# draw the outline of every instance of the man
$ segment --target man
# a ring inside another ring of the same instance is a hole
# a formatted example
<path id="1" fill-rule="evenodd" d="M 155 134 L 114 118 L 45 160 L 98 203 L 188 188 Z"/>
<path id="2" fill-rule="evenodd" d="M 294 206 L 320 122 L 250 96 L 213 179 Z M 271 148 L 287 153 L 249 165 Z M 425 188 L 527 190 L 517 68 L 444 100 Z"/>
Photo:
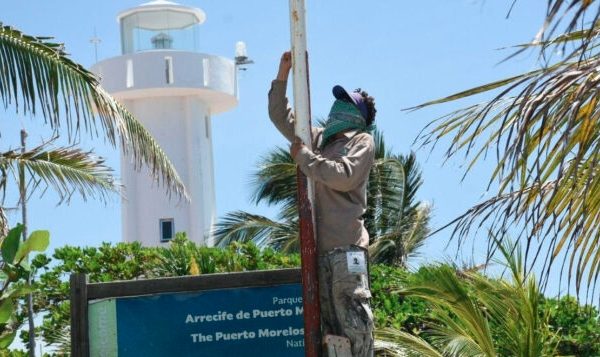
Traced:
<path id="1" fill-rule="evenodd" d="M 303 173 L 315 182 L 314 212 L 316 220 L 317 242 L 319 257 L 319 274 L 320 296 L 323 335 L 345 336 L 350 340 L 353 357 L 373 356 L 373 326 L 372 315 L 368 300 L 371 296 L 368 284 L 367 253 L 369 238 L 362 217 L 366 210 L 366 189 L 370 170 L 374 160 L 374 142 L 370 133 L 376 112 L 373 98 L 363 91 L 348 92 L 339 85 L 332 88 L 335 100 L 324 128 L 312 128 L 312 147 L 305 146 L 294 136 L 294 117 L 285 94 L 291 65 L 291 52 L 285 52 L 281 58 L 277 78 L 273 81 L 269 95 L 269 115 L 276 128 L 291 142 L 291 155 Z"/>

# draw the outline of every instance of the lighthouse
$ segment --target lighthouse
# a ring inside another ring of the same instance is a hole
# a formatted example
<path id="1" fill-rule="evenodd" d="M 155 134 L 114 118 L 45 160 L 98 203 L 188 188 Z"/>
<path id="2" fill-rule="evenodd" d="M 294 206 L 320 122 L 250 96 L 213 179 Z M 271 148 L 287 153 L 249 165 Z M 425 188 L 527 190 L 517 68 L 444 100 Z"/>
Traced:
<path id="1" fill-rule="evenodd" d="M 215 220 L 215 199 L 211 129 L 212 116 L 234 108 L 237 104 L 236 65 L 233 59 L 198 52 L 199 38 L 198 29 L 205 20 L 205 13 L 200 9 L 181 5 L 170 1 L 156 0 L 121 12 L 117 18 L 121 32 L 121 55 L 101 61 L 91 69 L 101 77 L 101 85 L 122 103 L 151 133 L 166 153 L 176 168 L 187 189 L 190 201 L 177 197 L 168 197 L 163 187 L 159 187 L 147 169 L 136 170 L 131 157 L 121 154 L 121 178 L 124 189 L 122 201 L 122 235 L 125 242 L 139 241 L 146 246 L 159 246 L 168 243 L 177 232 L 186 232 L 190 240 L 200 244 L 211 244 L 211 230 Z"/>

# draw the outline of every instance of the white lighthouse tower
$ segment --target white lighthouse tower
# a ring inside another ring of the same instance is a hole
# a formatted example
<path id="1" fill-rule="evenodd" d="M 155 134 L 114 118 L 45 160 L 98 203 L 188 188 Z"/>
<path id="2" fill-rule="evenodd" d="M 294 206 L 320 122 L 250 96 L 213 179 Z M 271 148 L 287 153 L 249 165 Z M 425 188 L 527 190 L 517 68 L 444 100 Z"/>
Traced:
<path id="1" fill-rule="evenodd" d="M 121 33 L 122 55 L 99 62 L 93 69 L 101 78 L 101 85 L 125 105 L 147 128 L 165 151 L 177 170 L 186 187 L 191 198 L 189 202 L 176 197 L 168 198 L 163 188 L 157 186 L 147 171 L 135 171 L 131 158 L 121 156 L 121 175 L 125 191 L 122 203 L 122 232 L 124 242 L 139 241 L 148 246 L 158 246 L 168 242 L 176 232 L 185 231 L 190 239 L 199 244 L 210 244 L 210 232 L 215 219 L 215 202 L 211 132 L 211 116 L 229 110 L 237 105 L 236 88 L 236 66 L 232 59 L 197 52 L 198 28 L 205 20 L 205 14 L 201 9 L 188 7 L 168 1 L 156 0 L 122 12 L 118 16 Z"/>

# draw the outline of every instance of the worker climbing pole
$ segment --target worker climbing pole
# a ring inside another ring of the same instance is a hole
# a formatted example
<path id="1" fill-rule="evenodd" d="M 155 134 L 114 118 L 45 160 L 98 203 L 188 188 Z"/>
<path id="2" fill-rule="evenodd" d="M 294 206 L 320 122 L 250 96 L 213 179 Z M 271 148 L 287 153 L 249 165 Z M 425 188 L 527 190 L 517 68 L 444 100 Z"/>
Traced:
<path id="1" fill-rule="evenodd" d="M 298 168 L 297 175 L 299 212 L 300 218 L 300 238 L 303 293 L 305 344 L 305 357 L 316 357 L 320 355 L 321 338 L 320 325 L 320 310 L 318 286 L 317 261 L 317 251 L 312 203 L 314 199 L 314 190 L 311 182 Z M 304 0 L 290 0 L 291 43 L 293 70 L 293 83 L 295 122 L 295 135 L 307 146 L 311 146 L 310 98 L 307 47 Z"/>

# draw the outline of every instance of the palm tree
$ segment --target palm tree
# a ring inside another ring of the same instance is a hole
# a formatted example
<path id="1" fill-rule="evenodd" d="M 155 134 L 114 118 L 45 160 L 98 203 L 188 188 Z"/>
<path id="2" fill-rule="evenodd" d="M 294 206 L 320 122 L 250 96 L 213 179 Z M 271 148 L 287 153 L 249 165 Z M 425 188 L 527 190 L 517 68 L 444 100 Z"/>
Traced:
<path id="1" fill-rule="evenodd" d="M 367 196 L 368 208 L 365 217 L 365 224 L 371 238 L 369 252 L 372 262 L 405 267 L 408 259 L 416 255 L 418 250 L 423 244 L 429 232 L 430 205 L 426 202 L 416 202 L 416 193 L 423 181 L 413 152 L 409 156 L 395 155 L 386 149 L 382 134 L 376 133 L 374 138 L 376 145 L 376 162 L 370 173 Z"/>
<path id="2" fill-rule="evenodd" d="M 61 44 L 50 42 L 49 38 L 33 37 L 0 23 L 0 96 L 5 110 L 13 105 L 17 113 L 35 115 L 40 114 L 58 137 L 61 127 L 66 126 L 67 139 L 73 144 L 84 130 L 92 136 L 103 136 L 115 147 L 119 141 L 124 152 L 132 155 L 138 168 L 144 165 L 149 166 L 155 178 L 166 187 L 167 192 L 187 197 L 183 183 L 164 153 L 145 128 L 119 103 L 101 88 L 96 77 L 90 72 L 68 58 Z M 4 211 L 4 195 L 9 177 L 13 175 L 21 190 L 21 199 L 25 201 L 25 186 L 30 184 L 36 187 L 41 183 L 53 188 L 66 202 L 75 191 L 83 197 L 103 197 L 111 191 L 117 191 L 110 169 L 103 164 L 103 160 L 95 157 L 91 152 L 85 152 L 73 147 L 49 148 L 49 143 L 44 143 L 32 150 L 0 152 L 0 191 L 4 194 L 0 203 L 0 233 L 8 232 L 8 224 Z M 29 296 L 30 344 L 30 355 L 34 354 L 34 340 L 31 296 Z M 25 171 L 29 171 L 30 180 L 26 182 Z"/>
<path id="3" fill-rule="evenodd" d="M 28 151 L 14 150 L 0 152 L 0 190 L 2 194 L 0 200 L 0 229 L 5 233 L 9 225 L 4 213 L 5 191 L 11 180 L 21 185 L 20 181 L 25 180 L 22 184 L 30 195 L 40 187 L 45 191 L 48 187 L 58 194 L 61 203 L 69 201 L 73 194 L 77 193 L 85 200 L 89 198 L 104 200 L 112 193 L 118 192 L 120 186 L 115 182 L 111 168 L 105 165 L 103 159 L 95 156 L 91 151 L 87 152 L 75 147 L 52 147 L 49 141 Z M 27 174 L 24 178 L 20 177 L 21 168 Z M 3 238 L 7 234 L 0 234 Z"/>
<path id="4" fill-rule="evenodd" d="M 599 163 L 600 143 L 599 69 L 600 65 L 600 7 L 596 0 L 549 0 L 544 24 L 532 42 L 521 46 L 515 55 L 529 48 L 538 49 L 540 54 L 539 69 L 471 89 L 420 105 L 416 108 L 454 100 L 493 90 L 500 90 L 492 100 L 458 110 L 434 122 L 422 139 L 424 144 L 434 143 L 443 138 L 450 138 L 451 143 L 446 156 L 451 157 L 462 151 L 470 157 L 467 171 L 489 153 L 496 153 L 497 164 L 490 176 L 490 184 L 498 184 L 498 190 L 492 198 L 473 207 L 448 225 L 454 225 L 453 236 L 461 240 L 485 224 L 500 238 L 509 229 L 513 235 L 526 243 L 525 259 L 529 267 L 538 263 L 547 278 L 555 261 L 559 260 L 570 281 L 574 277 L 578 293 L 582 286 L 593 287 L 600 276 L 600 169 Z M 489 254 L 498 246 L 492 242 Z"/>
<path id="5" fill-rule="evenodd" d="M 279 204 L 281 208 L 276 221 L 266 217 L 242 211 L 236 211 L 226 214 L 215 226 L 214 236 L 218 245 L 225 246 L 234 241 L 246 242 L 251 241 L 260 247 L 268 246 L 285 252 L 298 251 L 299 247 L 298 241 L 299 237 L 298 218 L 296 195 L 296 166 L 287 150 L 277 147 L 260 160 L 258 171 L 253 174 L 252 185 L 254 189 L 251 200 L 256 204 L 265 201 L 268 205 Z"/>
<path id="6" fill-rule="evenodd" d="M 428 229 L 429 209 L 427 205 L 415 203 L 415 194 L 422 182 L 421 176 L 412 153 L 408 156 L 394 155 L 387 149 L 382 134 L 376 131 L 374 137 L 376 145 L 374 165 L 370 173 L 367 200 L 368 209 L 365 215 L 366 227 L 370 234 L 372 259 L 376 262 L 385 262 L 402 266 L 406 266 L 406 259 L 414 255 L 426 237 Z M 270 205 L 277 204 L 281 207 L 277 220 L 241 211 L 229 213 L 216 224 L 215 237 L 219 245 L 226 245 L 233 241 L 253 241 L 259 246 L 268 246 L 285 251 L 295 251 L 299 250 L 298 217 L 296 195 L 296 166 L 287 150 L 281 148 L 277 148 L 264 156 L 259 165 L 259 169 L 253 176 L 252 184 L 255 188 L 251 200 L 256 204 L 264 202 Z"/>
<path id="7" fill-rule="evenodd" d="M 512 280 L 496 280 L 485 277 L 476 270 L 460 271 L 449 265 L 428 266 L 420 269 L 418 281 L 410 283 L 407 287 L 398 292 L 403 295 L 418 297 L 431 303 L 433 320 L 428 323 L 429 330 L 424 334 L 427 339 L 405 332 L 392 329 L 384 329 L 377 332 L 378 337 L 388 342 L 387 348 L 388 354 L 406 356 L 483 356 L 487 357 L 506 356 L 536 357 L 556 355 L 558 340 L 557 335 L 549 329 L 548 314 L 541 311 L 543 297 L 533 275 L 527 275 L 524 269 L 523 255 L 520 250 L 507 241 L 498 245 Z"/>
<path id="8" fill-rule="evenodd" d="M 174 168 L 162 150 L 150 134 L 124 107 L 101 88 L 95 75 L 68 58 L 62 44 L 53 43 L 46 37 L 33 37 L 0 23 L 0 64 L 0 97 L 5 109 L 12 105 L 19 114 L 40 115 L 56 134 L 65 129 L 67 138 L 72 142 L 76 141 L 83 131 L 92 136 L 103 137 L 114 146 L 120 143 L 123 151 L 133 156 L 137 167 L 147 164 L 156 179 L 164 185 L 168 193 L 186 196 L 185 189 Z M 63 183 L 68 178 L 62 178 Z"/>
<path id="9" fill-rule="evenodd" d="M 0 178 L 0 189 L 5 190 L 4 186 L 11 172 L 16 176 L 19 165 L 23 165 L 33 179 L 31 183 L 34 189 L 43 182 L 57 193 L 62 201 L 68 201 L 74 193 L 78 192 L 85 201 L 88 197 L 104 200 L 108 195 L 119 188 L 112 175 L 112 169 L 104 164 L 104 160 L 94 156 L 92 152 L 86 152 L 74 146 L 52 148 L 49 141 L 39 146 L 23 152 L 15 150 L 11 150 L 0 153 L 0 170 L 2 174 Z"/>

